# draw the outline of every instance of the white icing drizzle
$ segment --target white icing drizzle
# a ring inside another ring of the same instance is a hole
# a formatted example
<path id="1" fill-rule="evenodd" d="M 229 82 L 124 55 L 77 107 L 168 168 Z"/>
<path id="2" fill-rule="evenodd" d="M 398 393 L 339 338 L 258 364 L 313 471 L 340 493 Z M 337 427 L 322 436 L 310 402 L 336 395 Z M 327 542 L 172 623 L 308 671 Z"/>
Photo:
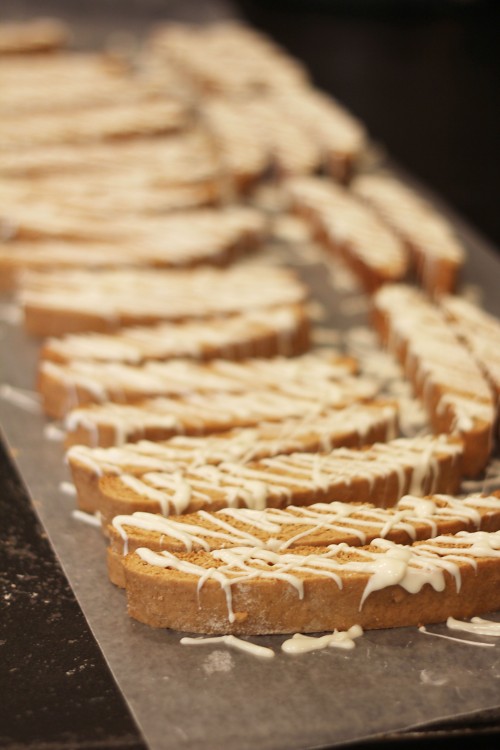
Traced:
<path id="1" fill-rule="evenodd" d="M 482 521 L 478 509 L 500 512 L 500 497 L 471 496 L 462 500 L 443 495 L 436 495 L 433 499 L 408 496 L 402 498 L 394 508 L 377 508 L 369 504 L 331 503 L 318 503 L 305 507 L 290 506 L 285 510 L 268 508 L 262 511 L 245 508 L 225 508 L 215 513 L 199 511 L 188 518 L 165 518 L 154 513 L 137 512 L 130 515 L 115 516 L 112 523 L 124 540 L 137 529 L 145 529 L 159 535 L 167 546 L 169 538 L 181 542 L 189 553 L 195 546 L 208 551 L 214 543 L 222 542 L 236 546 L 243 544 L 266 548 L 276 552 L 283 551 L 299 543 L 306 544 L 311 543 L 311 536 L 322 534 L 322 544 L 329 544 L 340 536 L 357 537 L 360 544 L 366 544 L 368 533 L 372 539 L 377 536 L 384 538 L 394 531 L 404 531 L 410 540 L 416 539 L 416 525 L 426 525 L 431 536 L 436 536 L 439 522 L 455 520 L 473 524 L 477 529 Z M 242 524 L 247 528 L 235 527 L 234 522 Z"/>
<path id="2" fill-rule="evenodd" d="M 34 392 L 23 389 L 5 383 L 0 385 L 0 397 L 6 401 L 27 411 L 37 414 L 41 412 L 40 397 Z"/>
<path id="3" fill-rule="evenodd" d="M 77 509 L 72 510 L 72 516 L 77 520 L 92 526 L 100 528 L 102 526 L 100 514 L 98 513 L 93 515 Z"/>
<path id="4" fill-rule="evenodd" d="M 475 641 L 448 636 L 444 634 L 437 633 L 429 631 L 425 626 L 420 626 L 418 629 L 421 633 L 435 637 L 442 638 L 450 641 L 478 647 L 494 647 L 496 644 Z"/>
<path id="5" fill-rule="evenodd" d="M 45 425 L 43 431 L 44 437 L 48 440 L 60 442 L 64 439 L 65 433 L 63 429 L 54 423 L 50 423 Z"/>
<path id="6" fill-rule="evenodd" d="M 470 622 L 466 622 L 460 621 L 452 617 L 449 617 L 446 623 L 448 628 L 452 630 L 458 630 L 467 632 L 478 635 L 483 635 L 496 637 L 500 637 L 500 622 L 491 621 L 478 617 L 473 617 Z"/>
<path id="7" fill-rule="evenodd" d="M 329 578 L 341 590 L 343 586 L 342 575 L 349 572 L 362 573 L 368 579 L 360 601 L 360 612 L 366 598 L 373 592 L 389 586 L 399 585 L 409 593 L 416 594 L 427 584 L 439 592 L 445 589 L 445 570 L 451 575 L 455 582 L 456 590 L 460 591 L 461 582 L 460 565 L 465 563 L 475 568 L 477 559 L 486 558 L 500 559 L 500 532 L 461 532 L 456 535 L 441 535 L 432 542 L 405 547 L 383 539 L 373 540 L 371 548 L 351 548 L 344 544 L 332 545 L 313 554 L 278 553 L 252 547 L 233 547 L 229 549 L 217 549 L 207 554 L 207 567 L 186 560 L 166 551 L 158 553 L 142 547 L 135 552 L 144 562 L 157 567 L 168 568 L 192 575 L 198 579 L 198 592 L 209 579 L 218 582 L 225 595 L 229 622 L 236 621 L 232 605 L 232 586 L 259 578 L 284 581 L 296 590 L 299 600 L 304 596 L 304 576 L 308 574 Z M 215 562 L 212 566 L 209 562 L 210 558 Z M 348 557 L 343 556 L 345 552 L 350 552 Z"/>
<path id="8" fill-rule="evenodd" d="M 318 637 L 310 636 L 298 633 L 294 634 L 291 639 L 288 639 L 283 642 L 281 647 L 284 652 L 290 654 L 301 654 L 310 652 L 316 650 L 321 650 L 327 648 L 337 648 L 345 650 L 352 650 L 355 646 L 355 639 L 361 636 L 364 633 L 360 625 L 353 625 L 346 631 L 338 631 Z"/>
<path id="9" fill-rule="evenodd" d="M 275 652 L 270 648 L 266 647 L 241 639 L 233 635 L 222 635 L 224 636 L 204 637 L 195 637 L 197 638 L 185 637 L 181 638 L 180 643 L 183 645 L 205 645 L 222 644 L 238 650 L 240 650 L 260 658 L 274 658 Z"/>
<path id="10" fill-rule="evenodd" d="M 59 488 L 62 493 L 69 495 L 76 496 L 76 489 L 75 485 L 71 482 L 65 481 L 63 481 L 59 484 Z"/>

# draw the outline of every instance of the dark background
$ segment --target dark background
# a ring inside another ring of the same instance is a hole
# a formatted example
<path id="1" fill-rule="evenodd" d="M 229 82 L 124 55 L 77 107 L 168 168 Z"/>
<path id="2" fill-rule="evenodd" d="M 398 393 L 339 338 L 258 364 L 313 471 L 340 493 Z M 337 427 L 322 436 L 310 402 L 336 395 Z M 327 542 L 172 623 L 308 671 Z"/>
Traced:
<path id="1" fill-rule="evenodd" d="M 81 46 L 102 41 L 113 29 L 143 33 L 151 23 L 169 17 L 207 20 L 238 13 L 268 33 L 306 63 L 317 85 L 334 94 L 365 122 L 372 134 L 407 171 L 447 200 L 454 209 L 500 247 L 500 212 L 497 206 L 500 114 L 498 106 L 500 77 L 500 2 L 437 2 L 402 0 L 398 2 L 246 2 L 242 3 L 144 0 L 91 0 L 76 2 L 60 0 L 2 0 L 0 15 L 2 19 L 54 14 L 75 23 L 75 43 Z M 38 524 L 21 483 L 0 444 L 0 708 L 0 747 L 12 750 L 77 748 L 82 749 L 142 748 L 141 740 L 107 669 L 91 633 Z M 495 712 L 467 721 L 467 727 L 441 727 L 431 732 L 377 743 L 374 747 L 423 748 L 498 748 L 500 744 L 500 716 Z"/>

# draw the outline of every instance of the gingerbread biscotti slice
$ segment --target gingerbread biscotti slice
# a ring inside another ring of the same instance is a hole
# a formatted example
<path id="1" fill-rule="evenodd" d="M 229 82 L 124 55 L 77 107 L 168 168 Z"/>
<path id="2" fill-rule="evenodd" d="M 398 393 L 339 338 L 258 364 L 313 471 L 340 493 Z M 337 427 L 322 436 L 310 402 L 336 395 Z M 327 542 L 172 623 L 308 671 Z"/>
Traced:
<path id="1" fill-rule="evenodd" d="M 356 624 L 366 629 L 412 626 L 444 621 L 449 617 L 465 618 L 500 609 L 500 532 L 479 531 L 440 536 L 404 547 L 385 539 L 377 539 L 366 547 L 352 547 L 342 544 L 326 548 L 304 547 L 281 553 L 249 546 L 187 553 L 154 552 L 143 547 L 125 558 L 124 565 L 129 615 L 145 624 L 183 631 L 211 634 L 233 633 L 243 635 L 344 630 Z"/>
<path id="2" fill-rule="evenodd" d="M 53 52 L 65 46 L 69 38 L 70 34 L 68 26 L 61 20 L 49 18 L 42 18 L 19 22 L 4 22 L 0 24 L 0 56 L 28 55 Z M 31 61 L 35 67 L 38 63 L 38 58 Z"/>
<path id="3" fill-rule="evenodd" d="M 407 253 L 402 242 L 378 217 L 373 210 L 346 189 L 330 180 L 317 177 L 297 177 L 288 180 L 285 184 L 285 193 L 292 209 L 306 218 L 325 247 L 341 255 L 353 270 L 367 289 L 371 292 L 385 282 L 401 280 L 406 274 L 408 263 Z"/>
<path id="4" fill-rule="evenodd" d="M 329 391 L 357 371 L 357 362 L 352 358 L 341 355 L 337 350 L 320 349 L 291 358 L 281 357 L 246 359 L 239 362 L 216 358 L 204 364 L 187 359 L 175 359 L 165 362 L 150 361 L 138 366 L 112 362 L 72 361 L 65 364 L 60 364 L 45 360 L 40 363 L 38 374 L 38 390 L 41 395 L 44 410 L 50 417 L 61 418 L 71 410 L 85 404 L 111 401 L 119 403 L 132 403 L 149 398 L 162 397 L 176 397 L 195 392 L 206 393 L 244 393 L 252 390 L 263 391 L 269 389 L 288 395 L 301 395 L 301 387 L 314 383 L 320 398 L 323 393 L 329 399 Z"/>
<path id="5" fill-rule="evenodd" d="M 416 273 L 424 288 L 432 295 L 455 291 L 460 271 L 465 261 L 465 248 L 448 220 L 427 201 L 395 177 L 384 174 L 367 174 L 355 178 L 352 187 L 354 193 L 371 205 L 384 221 L 391 226 L 402 239 L 409 250 Z"/>
<path id="6" fill-rule="evenodd" d="M 198 320 L 208 317 L 225 316 L 248 311 L 304 302 L 309 294 L 294 272 L 284 269 L 252 265 L 224 270 L 200 269 L 188 271 L 151 270 L 147 269 L 104 271 L 97 273 L 88 271 L 54 272 L 43 274 L 27 274 L 23 280 L 20 298 L 24 311 L 26 328 L 29 333 L 46 336 L 85 331 L 116 331 L 121 327 L 135 325 L 148 325 L 162 321 Z"/>
<path id="7" fill-rule="evenodd" d="M 394 404 L 381 400 L 362 404 L 354 404 L 343 409 L 334 409 L 310 418 L 292 418 L 277 422 L 263 422 L 252 428 L 242 428 L 201 437 L 181 435 L 162 442 L 141 441 L 111 448 L 93 448 L 82 445 L 76 445 L 69 449 L 66 456 L 77 492 L 79 507 L 93 513 L 98 503 L 98 485 L 100 477 L 107 475 L 131 474 L 137 476 L 154 471 L 184 470 L 204 464 L 217 464 L 229 461 L 246 462 L 284 453 L 328 451 L 340 446 L 357 448 L 362 446 L 394 439 L 397 433 L 397 411 Z"/>
<path id="8" fill-rule="evenodd" d="M 492 390 L 470 353 L 457 338 L 442 311 L 429 300 L 420 290 L 404 285 L 386 285 L 374 295 L 374 320 L 381 337 L 388 347 L 402 363 L 417 395 L 421 398 L 435 431 L 459 434 L 464 443 L 463 472 L 469 476 L 476 476 L 484 469 L 490 457 L 493 445 L 493 429 L 496 413 Z"/>
<path id="9" fill-rule="evenodd" d="M 162 218 L 154 217 L 127 223 L 129 227 L 129 236 L 124 238 L 124 227 L 118 228 L 116 237 L 107 242 L 87 242 L 82 236 L 78 241 L 44 240 L 36 241 L 11 241 L 0 245 L 0 288 L 7 289 L 18 286 L 25 271 L 42 272 L 64 270 L 105 270 L 134 267 L 181 268 L 202 265 L 226 265 L 259 248 L 266 233 L 266 221 L 258 211 L 242 207 L 191 210 L 188 222 L 177 210 Z M 169 201 L 172 196 L 188 197 L 192 187 L 175 189 L 143 194 L 148 206 L 150 196 L 156 205 L 157 197 L 164 208 L 164 198 Z M 121 204 L 122 211 L 127 209 L 117 193 L 111 191 L 110 195 Z M 194 187 L 194 196 L 203 199 L 204 188 Z M 142 193 L 131 189 L 128 199 L 132 202 Z M 71 190 L 65 199 L 71 203 Z M 137 202 L 131 211 L 138 208 Z M 107 234 L 111 230 L 108 223 Z M 141 205 L 147 211 L 146 204 Z"/>
<path id="10" fill-rule="evenodd" d="M 500 320 L 466 299 L 458 296 L 447 295 L 439 299 L 439 305 L 452 325 L 455 333 L 466 346 L 485 375 L 494 391 L 497 405 L 500 405 Z"/>
<path id="11" fill-rule="evenodd" d="M 77 117 L 70 111 L 39 113 L 34 118 L 26 118 L 4 117 L 0 123 L 0 152 L 15 148 L 48 145 L 60 143 L 79 143 L 105 141 L 117 139 L 153 137 L 178 130 L 189 125 L 190 111 L 181 100 L 166 96 L 160 99 L 113 104 L 108 102 L 100 106 L 90 107 L 79 112 Z"/>
<path id="12" fill-rule="evenodd" d="M 75 409 L 68 414 L 65 420 L 66 442 L 68 446 L 78 444 L 106 447 L 144 439 L 157 441 L 167 439 L 177 435 L 205 435 L 238 427 L 252 427 L 264 421 L 279 422 L 291 417 L 311 420 L 333 409 L 341 409 L 351 404 L 370 401 L 376 396 L 379 390 L 379 384 L 373 380 L 362 378 L 346 378 L 319 391 L 313 384 L 300 384 L 286 393 L 270 389 L 236 393 L 195 393 L 177 398 L 155 398 L 129 405 L 110 402 Z"/>
<path id="13" fill-rule="evenodd" d="M 221 21 L 199 26 L 176 23 L 165 24 L 156 28 L 149 38 L 148 47 L 149 55 L 161 61 L 166 61 L 182 72 L 185 80 L 200 94 L 216 94 L 227 97 L 248 97 L 274 90 L 302 85 L 307 82 L 307 75 L 301 64 L 289 56 L 270 39 L 246 25 L 232 21 Z"/>
<path id="14" fill-rule="evenodd" d="M 152 326 L 121 329 L 115 334 L 77 334 L 45 340 L 41 350 L 40 359 L 63 363 L 78 360 L 138 364 L 150 361 L 165 361 L 178 358 L 188 358 L 203 361 L 219 358 L 230 360 L 239 360 L 251 357 L 293 356 L 305 352 L 310 347 L 310 319 L 303 305 L 287 305 L 261 310 L 253 310 L 240 314 L 182 323 L 165 323 Z"/>
<path id="15" fill-rule="evenodd" d="M 143 511 L 166 515 L 203 510 L 218 510 L 225 507 L 282 508 L 292 505 L 306 505 L 337 500 L 344 502 L 370 502 L 380 507 L 392 506 L 405 494 L 456 493 L 460 479 L 461 444 L 451 439 L 427 437 L 428 438 L 399 439 L 386 443 L 380 443 L 360 449 L 339 448 L 327 453 L 297 453 L 275 456 L 245 463 L 224 462 L 216 466 L 208 464 L 183 470 L 173 465 L 170 471 L 150 472 L 139 477 L 131 475 L 103 475 L 99 481 L 96 508 L 105 524 L 117 515 Z"/>
<path id="16" fill-rule="evenodd" d="M 277 107 L 284 115 L 310 135 L 312 134 L 322 153 L 322 162 L 330 175 L 341 182 L 347 182 L 368 146 L 368 137 L 364 126 L 336 100 L 310 87 L 295 87 L 273 92 Z"/>
<path id="17" fill-rule="evenodd" d="M 434 495 L 423 498 L 409 495 L 403 496 L 393 508 L 382 509 L 370 504 L 337 502 L 317 504 L 306 507 L 290 506 L 284 510 L 274 509 L 256 510 L 241 508 L 229 508 L 214 512 L 201 511 L 197 513 L 168 517 L 144 512 L 116 516 L 107 528 L 110 545 L 108 549 L 108 573 L 113 583 L 123 587 L 125 583 L 123 567 L 124 556 L 133 553 L 138 547 L 145 547 L 155 552 L 167 551 L 175 554 L 182 552 L 208 551 L 244 545 L 280 552 L 305 545 L 319 547 L 342 544 L 353 546 L 367 545 L 377 538 L 388 539 L 399 544 L 407 544 L 445 534 L 454 534 L 460 531 L 498 531 L 500 527 L 500 492 L 489 496 L 476 494 L 461 499 L 446 495 Z"/>

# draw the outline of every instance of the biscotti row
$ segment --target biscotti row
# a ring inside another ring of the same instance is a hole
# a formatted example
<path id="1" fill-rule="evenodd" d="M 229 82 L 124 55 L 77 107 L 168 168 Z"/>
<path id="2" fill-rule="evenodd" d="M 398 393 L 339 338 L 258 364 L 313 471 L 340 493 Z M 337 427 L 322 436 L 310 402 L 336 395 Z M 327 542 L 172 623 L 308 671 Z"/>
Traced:
<path id="1" fill-rule="evenodd" d="M 374 539 L 383 538 L 403 545 L 445 534 L 455 534 L 461 531 L 498 531 L 500 527 L 500 493 L 489 495 L 474 494 L 460 499 L 447 495 L 432 495 L 424 498 L 410 495 L 403 496 L 393 508 L 379 508 L 369 503 L 347 503 L 337 502 L 314 504 L 306 507 L 290 506 L 285 509 L 267 509 L 258 511 L 245 508 L 227 508 L 214 512 L 200 511 L 196 513 L 165 517 L 157 514 L 144 512 L 115 516 L 106 531 L 109 538 L 108 559 L 108 572 L 113 583 L 124 587 L 125 580 L 123 566 L 124 558 L 143 546 L 154 552 L 187 553 L 237 547 L 241 545 L 281 552 L 303 546 L 325 547 L 341 544 L 358 546 L 370 544 Z"/>
<path id="2" fill-rule="evenodd" d="M 404 285 L 386 285 L 374 295 L 374 321 L 382 340 L 399 360 L 417 395 L 421 398 L 435 432 L 457 433 L 464 442 L 464 470 L 467 475 L 475 476 L 485 468 L 494 447 L 495 424 L 498 418 L 498 396 L 483 373 L 488 367 L 484 349 L 478 361 L 455 333 L 462 329 L 459 322 L 455 331 L 444 311 L 417 289 Z M 500 341 L 499 328 L 493 326 L 493 340 Z M 472 338 L 465 327 L 463 337 Z"/>
<path id="3" fill-rule="evenodd" d="M 38 55 L 53 52 L 62 48 L 66 45 L 70 36 L 70 30 L 65 23 L 57 19 L 45 18 L 19 22 L 3 22 L 0 26 L 0 54 L 3 62 L 8 56 L 27 55 L 36 55 L 36 62 L 38 62 Z"/>
<path id="4" fill-rule="evenodd" d="M 96 479 L 91 473 L 79 470 L 77 461 L 73 458 L 79 505 L 82 510 L 99 514 L 104 523 L 109 523 L 115 515 L 144 511 L 167 515 L 204 510 L 217 510 L 224 507 L 283 508 L 289 505 L 308 505 L 336 500 L 347 502 L 370 502 L 380 507 L 393 506 L 404 494 L 455 493 L 460 485 L 462 450 L 459 442 L 441 437 L 403 438 L 358 449 L 336 448 L 329 452 L 280 454 L 257 460 L 224 461 L 216 465 L 208 463 L 186 465 L 183 461 L 170 460 L 163 469 L 138 475 L 122 473 L 104 473 Z"/>
<path id="5" fill-rule="evenodd" d="M 343 544 L 334 544 L 327 547 L 299 547 L 281 552 L 249 546 L 182 553 L 156 552 L 142 546 L 123 560 L 129 615 L 150 626 L 200 633 L 249 635 L 346 630 L 355 625 L 370 629 L 411 626 L 444 621 L 449 617 L 464 618 L 500 609 L 500 532 L 475 531 L 446 535 L 404 546 L 378 537 L 369 546 L 353 547 Z"/>

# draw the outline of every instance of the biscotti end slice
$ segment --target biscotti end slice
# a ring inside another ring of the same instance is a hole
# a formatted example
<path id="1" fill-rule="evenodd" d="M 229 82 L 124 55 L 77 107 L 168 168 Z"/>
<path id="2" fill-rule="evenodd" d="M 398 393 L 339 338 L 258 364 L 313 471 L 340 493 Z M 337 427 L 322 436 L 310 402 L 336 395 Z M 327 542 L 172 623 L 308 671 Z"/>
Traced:
<path id="1" fill-rule="evenodd" d="M 325 503 L 302 507 L 292 506 L 283 510 L 267 509 L 262 511 L 229 508 L 214 512 L 201 512 L 166 518 L 158 514 L 144 513 L 116 516 L 107 528 L 109 538 L 108 557 L 108 569 L 110 580 L 122 588 L 125 584 L 123 561 L 139 547 L 145 547 L 155 552 L 167 551 L 174 554 L 202 550 L 208 551 L 238 546 L 243 544 L 281 552 L 303 546 L 326 547 L 333 544 L 365 545 L 380 537 L 403 545 L 445 534 L 454 534 L 460 531 L 498 531 L 500 527 L 500 492 L 492 495 L 471 495 L 461 499 L 446 495 L 434 495 L 423 498 L 409 495 L 403 497 L 392 509 L 382 509 L 367 503 Z"/>
<path id="2" fill-rule="evenodd" d="M 463 532 L 404 547 L 378 538 L 369 547 L 355 548 L 337 544 L 319 552 L 317 548 L 305 547 L 284 554 L 248 547 L 173 555 L 167 552 L 157 553 L 142 547 L 124 561 L 129 616 L 151 626 L 198 633 L 251 635 L 345 630 L 358 623 L 364 630 L 419 625 L 444 621 L 449 617 L 465 618 L 500 609 L 500 532 Z"/>

